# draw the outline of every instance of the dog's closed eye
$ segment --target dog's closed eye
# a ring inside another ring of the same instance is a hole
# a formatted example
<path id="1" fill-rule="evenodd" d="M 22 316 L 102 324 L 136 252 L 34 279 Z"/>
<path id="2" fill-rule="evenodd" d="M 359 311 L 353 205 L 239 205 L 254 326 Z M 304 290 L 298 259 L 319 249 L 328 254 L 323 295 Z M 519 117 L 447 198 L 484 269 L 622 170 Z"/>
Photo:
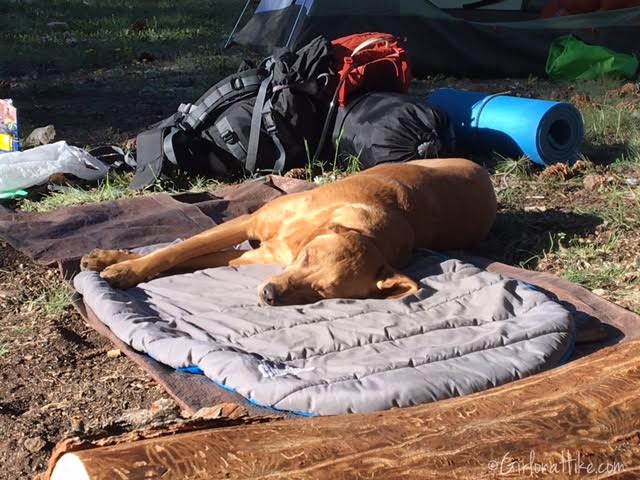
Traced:
<path id="1" fill-rule="evenodd" d="M 310 249 L 306 249 L 303 253 L 303 255 L 299 263 L 300 267 L 307 267 L 312 263 L 315 258 L 315 252 Z"/>

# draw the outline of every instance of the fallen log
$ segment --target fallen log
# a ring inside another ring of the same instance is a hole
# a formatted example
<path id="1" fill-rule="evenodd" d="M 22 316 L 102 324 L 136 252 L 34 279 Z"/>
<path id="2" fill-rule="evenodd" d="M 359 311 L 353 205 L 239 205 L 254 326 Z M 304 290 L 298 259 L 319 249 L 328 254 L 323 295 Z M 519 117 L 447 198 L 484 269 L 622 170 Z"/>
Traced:
<path id="1" fill-rule="evenodd" d="M 474 479 L 495 478 L 601 478 L 634 479 L 640 477 L 640 340 L 636 339 L 605 349 L 561 367 L 481 393 L 425 405 L 370 414 L 315 418 L 307 420 L 287 420 L 202 430 L 63 454 L 52 470 L 51 480 L 147 479 L 290 478 Z"/>

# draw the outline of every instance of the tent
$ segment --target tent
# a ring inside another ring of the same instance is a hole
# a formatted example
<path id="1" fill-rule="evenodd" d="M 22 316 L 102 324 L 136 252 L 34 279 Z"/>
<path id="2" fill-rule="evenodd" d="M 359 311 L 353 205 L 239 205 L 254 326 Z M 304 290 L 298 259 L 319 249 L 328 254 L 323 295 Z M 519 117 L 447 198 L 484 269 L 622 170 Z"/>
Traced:
<path id="1" fill-rule="evenodd" d="M 270 51 L 276 47 L 295 47 L 305 43 L 320 34 L 331 39 L 350 34 L 368 31 L 388 32 L 406 39 L 415 74 L 440 73 L 478 77 L 543 75 L 550 44 L 559 36 L 572 34 L 588 43 L 602 45 L 620 52 L 640 55 L 640 42 L 635 41 L 640 35 L 640 7 L 545 19 L 538 19 L 543 2 L 514 0 L 436 0 L 432 2 L 423 0 L 261 0 L 252 16 L 240 31 L 235 29 L 228 42 L 252 47 L 262 51 Z M 247 2 L 236 26 L 240 23 L 251 2 Z"/>

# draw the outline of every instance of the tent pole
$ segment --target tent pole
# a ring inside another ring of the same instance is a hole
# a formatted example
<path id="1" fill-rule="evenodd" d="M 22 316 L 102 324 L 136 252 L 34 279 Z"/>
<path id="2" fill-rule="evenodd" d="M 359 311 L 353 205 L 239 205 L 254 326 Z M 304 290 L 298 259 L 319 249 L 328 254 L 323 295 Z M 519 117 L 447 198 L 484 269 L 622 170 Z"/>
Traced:
<path id="1" fill-rule="evenodd" d="M 475 9 L 500 3 L 504 0 L 478 0 L 480 1 L 470 2 L 472 3 L 463 4 L 462 7 L 464 9 Z"/>
<path id="2" fill-rule="evenodd" d="M 235 33 L 251 2 L 251 0 L 247 0 L 244 7 L 233 28 L 224 46 L 224 48 L 228 48 L 231 42 L 232 38 Z"/>
<path id="3" fill-rule="evenodd" d="M 285 48 L 289 48 L 290 44 L 292 40 L 297 27 L 301 16 L 302 16 L 302 12 L 306 9 L 307 0 L 303 0 L 305 1 L 300 5 L 300 9 L 297 16 L 292 28 L 289 36 L 285 45 Z M 295 0 L 294 3 L 295 5 Z"/>

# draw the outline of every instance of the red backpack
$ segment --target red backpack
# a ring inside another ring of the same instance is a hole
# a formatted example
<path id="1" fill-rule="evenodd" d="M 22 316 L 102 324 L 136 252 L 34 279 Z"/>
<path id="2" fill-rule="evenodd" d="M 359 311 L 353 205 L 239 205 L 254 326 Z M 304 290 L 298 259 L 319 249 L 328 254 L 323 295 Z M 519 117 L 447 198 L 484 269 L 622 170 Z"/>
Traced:
<path id="1" fill-rule="evenodd" d="M 386 91 L 403 93 L 407 93 L 411 79 L 411 75 L 407 53 L 397 38 L 390 34 L 374 32 L 368 32 L 344 37 L 331 41 L 337 63 L 338 76 L 337 97 L 340 106 L 344 106 L 349 96 L 354 93 L 373 92 L 382 92 Z"/>

